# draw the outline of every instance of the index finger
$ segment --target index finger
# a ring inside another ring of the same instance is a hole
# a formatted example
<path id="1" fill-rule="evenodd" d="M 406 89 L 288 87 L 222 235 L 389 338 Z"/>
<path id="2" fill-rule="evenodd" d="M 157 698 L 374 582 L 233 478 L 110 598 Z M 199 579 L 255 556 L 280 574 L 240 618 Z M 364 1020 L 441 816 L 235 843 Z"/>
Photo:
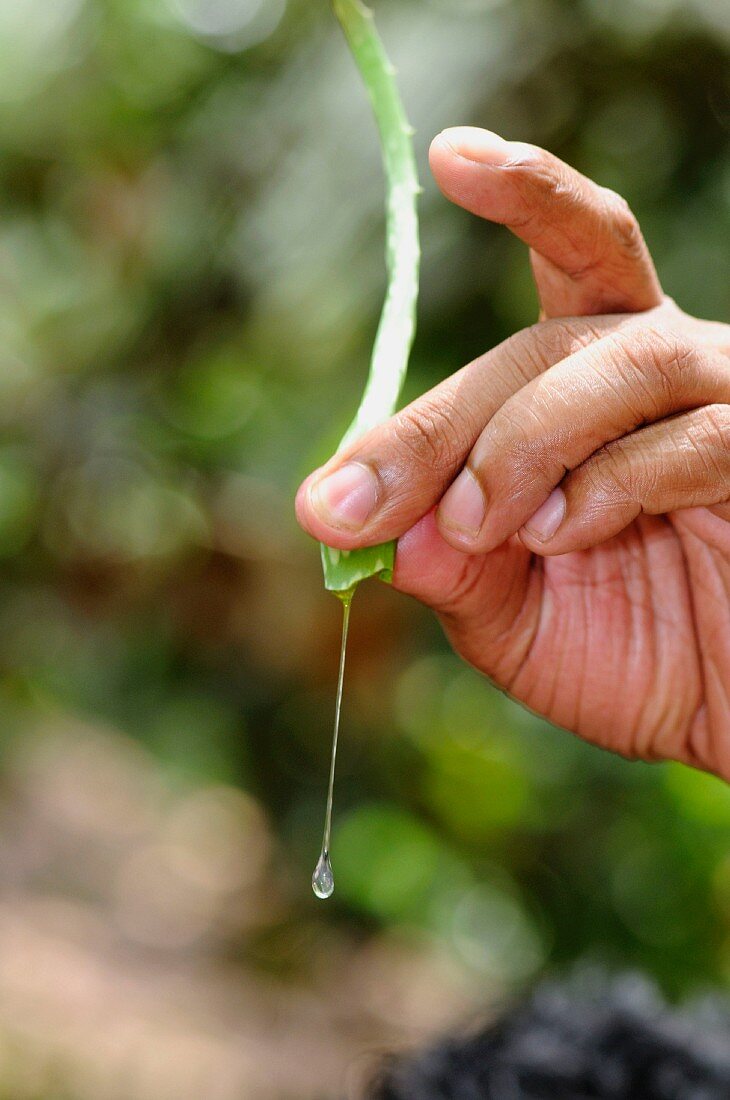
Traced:
<path id="1" fill-rule="evenodd" d="M 437 503 L 462 466 L 486 423 L 512 394 L 550 367 L 631 318 L 601 317 L 541 322 L 513 336 L 443 382 L 342 451 L 304 481 L 296 497 L 298 522 L 314 537 L 328 545 L 345 550 L 398 538 Z"/>

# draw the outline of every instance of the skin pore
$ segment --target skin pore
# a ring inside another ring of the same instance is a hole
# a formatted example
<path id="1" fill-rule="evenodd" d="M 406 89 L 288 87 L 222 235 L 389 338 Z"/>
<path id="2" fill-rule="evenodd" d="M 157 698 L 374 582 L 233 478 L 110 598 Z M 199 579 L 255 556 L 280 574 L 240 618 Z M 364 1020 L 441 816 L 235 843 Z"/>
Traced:
<path id="1" fill-rule="evenodd" d="M 394 585 L 434 609 L 456 651 L 525 705 L 588 740 L 632 758 L 682 760 L 730 779 L 730 326 L 689 317 L 664 295 L 637 223 L 623 199 L 588 180 L 546 151 L 463 126 L 443 132 L 431 145 L 431 170 L 446 197 L 481 217 L 505 225 L 528 245 L 541 305 L 541 321 L 489 351 L 352 445 L 306 479 L 297 496 L 298 521 L 314 537 L 342 550 L 399 538 Z"/>

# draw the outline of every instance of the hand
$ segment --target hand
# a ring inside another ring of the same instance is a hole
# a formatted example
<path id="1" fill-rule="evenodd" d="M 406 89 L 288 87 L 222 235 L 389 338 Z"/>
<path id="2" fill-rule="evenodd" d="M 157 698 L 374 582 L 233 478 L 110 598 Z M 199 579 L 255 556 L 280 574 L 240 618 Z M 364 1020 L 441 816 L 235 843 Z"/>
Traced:
<path id="1" fill-rule="evenodd" d="M 681 760 L 730 778 L 730 326 L 690 318 L 663 295 L 638 225 L 623 200 L 584 178 L 545 151 L 465 127 L 440 134 L 431 147 L 431 168 L 446 197 L 484 218 L 505 224 L 529 246 L 544 318 L 456 373 L 310 476 L 298 492 L 299 522 L 315 537 L 343 550 L 399 537 L 394 585 L 436 610 L 456 651 L 526 706 L 593 742 L 633 758 Z"/>

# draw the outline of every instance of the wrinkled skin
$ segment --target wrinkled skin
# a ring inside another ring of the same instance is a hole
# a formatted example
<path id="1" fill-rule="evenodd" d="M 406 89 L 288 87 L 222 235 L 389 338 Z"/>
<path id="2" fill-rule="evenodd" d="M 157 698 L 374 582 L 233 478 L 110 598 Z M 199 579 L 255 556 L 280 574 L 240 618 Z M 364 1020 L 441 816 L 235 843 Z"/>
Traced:
<path id="1" fill-rule="evenodd" d="M 528 245 L 542 309 L 540 321 L 464 368 L 309 476 L 297 495 L 298 520 L 311 535 L 343 550 L 399 537 L 394 586 L 436 610 L 456 651 L 526 706 L 595 743 L 630 757 L 679 760 L 730 777 L 730 326 L 689 317 L 664 296 L 638 225 L 624 202 L 541 150 L 468 127 L 440 134 L 431 147 L 431 168 L 446 197 L 482 217 L 505 224 Z"/>

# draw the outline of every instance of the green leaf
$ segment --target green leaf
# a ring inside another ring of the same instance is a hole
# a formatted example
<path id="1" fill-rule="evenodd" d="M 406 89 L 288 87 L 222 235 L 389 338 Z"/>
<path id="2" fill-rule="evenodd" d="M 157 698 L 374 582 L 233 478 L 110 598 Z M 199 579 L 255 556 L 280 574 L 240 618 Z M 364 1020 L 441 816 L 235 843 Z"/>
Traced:
<path id="1" fill-rule="evenodd" d="M 358 411 L 340 446 L 340 450 L 391 416 L 396 410 L 405 377 L 415 331 L 420 255 L 417 203 L 419 189 L 413 145 L 413 131 L 408 122 L 398 90 L 393 69 L 374 25 L 372 12 L 358 0 L 333 0 L 334 11 L 341 25 L 370 98 L 379 133 L 386 184 L 386 262 L 388 281 L 386 296 L 374 344 L 369 374 Z M 391 581 L 395 556 L 395 542 L 346 552 L 322 546 L 322 558 L 326 589 L 337 592 L 347 590 L 372 575 Z"/>

